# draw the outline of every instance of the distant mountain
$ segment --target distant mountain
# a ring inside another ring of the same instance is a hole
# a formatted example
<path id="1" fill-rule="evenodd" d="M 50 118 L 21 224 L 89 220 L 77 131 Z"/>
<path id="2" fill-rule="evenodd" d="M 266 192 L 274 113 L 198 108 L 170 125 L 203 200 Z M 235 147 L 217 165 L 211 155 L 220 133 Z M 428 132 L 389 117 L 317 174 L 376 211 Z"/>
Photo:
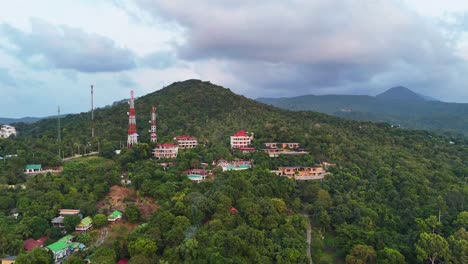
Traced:
<path id="1" fill-rule="evenodd" d="M 36 117 L 32 117 L 14 118 L 4 118 L 0 117 L 0 124 L 4 124 L 21 123 L 19 122 L 28 123 L 33 123 L 37 121 L 42 119 L 43 118 Z"/>
<path id="2" fill-rule="evenodd" d="M 325 95 L 321 96 L 309 95 L 287 98 L 257 98 L 258 101 L 282 108 L 297 111 L 307 110 L 320 112 L 354 120 L 380 122 L 384 122 L 410 129 L 420 129 L 431 130 L 452 135 L 468 135 L 468 104 L 456 103 L 447 103 L 416 93 L 405 87 L 399 86 L 390 89 L 376 96 L 354 95 Z"/>
<path id="3" fill-rule="evenodd" d="M 414 92 L 407 88 L 402 86 L 396 86 L 398 87 L 393 87 L 380 94 L 377 95 L 376 98 L 384 100 L 405 101 L 428 101 L 424 96 Z"/>

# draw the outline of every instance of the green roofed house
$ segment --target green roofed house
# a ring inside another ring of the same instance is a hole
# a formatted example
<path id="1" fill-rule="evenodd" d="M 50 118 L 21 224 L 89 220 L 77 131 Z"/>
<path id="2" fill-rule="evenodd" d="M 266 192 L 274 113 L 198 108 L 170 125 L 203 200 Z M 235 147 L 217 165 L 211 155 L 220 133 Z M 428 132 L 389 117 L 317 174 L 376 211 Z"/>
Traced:
<path id="1" fill-rule="evenodd" d="M 92 218 L 88 216 L 88 217 L 83 218 L 79 224 L 75 227 L 75 231 L 86 231 L 92 228 Z"/>
<path id="2" fill-rule="evenodd" d="M 68 248 L 69 244 L 66 241 L 60 240 L 56 242 L 47 246 L 46 248 L 52 251 L 55 261 L 57 262 L 68 255 Z"/>
<path id="3" fill-rule="evenodd" d="M 108 221 L 110 222 L 114 222 L 122 218 L 123 214 L 123 213 L 117 210 L 113 211 L 108 217 Z"/>
<path id="4" fill-rule="evenodd" d="M 71 243 L 74 237 L 73 235 L 67 235 L 58 240 L 59 241 L 63 241 L 67 243 Z"/>
<path id="5" fill-rule="evenodd" d="M 26 165 L 25 169 L 25 173 L 36 173 L 42 171 L 42 165 L 40 164 L 30 164 Z"/>

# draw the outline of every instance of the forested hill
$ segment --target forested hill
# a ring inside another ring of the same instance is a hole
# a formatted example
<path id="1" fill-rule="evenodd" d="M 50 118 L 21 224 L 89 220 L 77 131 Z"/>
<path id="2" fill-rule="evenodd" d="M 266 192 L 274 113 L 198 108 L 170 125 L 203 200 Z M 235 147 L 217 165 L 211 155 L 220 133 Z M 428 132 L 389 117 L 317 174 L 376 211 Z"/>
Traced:
<path id="1" fill-rule="evenodd" d="M 386 122 L 393 125 L 398 125 L 404 128 L 432 130 L 440 133 L 444 133 L 451 136 L 468 136 L 468 104 L 458 103 L 448 103 L 437 101 L 415 93 L 404 87 L 395 87 L 375 97 L 363 95 L 324 95 L 320 96 L 312 95 L 308 95 L 286 98 L 257 98 L 258 101 L 286 109 L 297 111 L 315 111 L 355 120 L 378 122 Z"/>
<path id="2" fill-rule="evenodd" d="M 262 197 L 283 198 L 289 208 L 305 210 L 313 218 L 315 231 L 326 235 L 326 239 L 314 241 L 315 258 L 319 260 L 324 248 L 322 243 L 337 250 L 336 254 L 342 258 L 346 256 L 357 257 L 362 253 L 375 256 L 375 250 L 385 259 L 400 258 L 402 253 L 410 263 L 416 263 L 417 257 L 424 260 L 429 240 L 441 241 L 445 258 L 462 259 L 468 221 L 464 212 L 468 203 L 468 188 L 466 184 L 468 173 L 468 150 L 464 141 L 449 142 L 447 138 L 424 131 L 409 131 L 388 125 L 348 120 L 319 113 L 282 110 L 235 94 L 228 89 L 198 80 L 190 80 L 175 83 L 163 89 L 136 99 L 137 124 L 141 142 L 149 142 L 149 119 L 152 104 L 156 104 L 159 142 L 169 141 L 176 135 L 189 134 L 197 137 L 206 146 L 178 157 L 177 170 L 183 171 L 193 162 L 210 162 L 217 158 L 233 158 L 229 149 L 229 136 L 241 129 L 255 133 L 254 146 L 259 147 L 266 141 L 297 142 L 312 155 L 303 160 L 295 157 L 271 159 L 262 152 L 237 158 L 253 158 L 256 169 L 236 174 L 219 174 L 213 183 L 194 185 L 200 193 L 188 194 L 192 189 L 186 187 L 176 189 L 178 178 L 166 176 L 163 171 L 155 173 L 155 168 L 148 169 L 139 163 L 155 164 L 148 157 L 135 155 L 126 160 L 130 153 L 137 153 L 140 148 L 136 147 L 113 158 L 112 151 L 119 147 L 120 141 L 126 142 L 128 104 L 124 103 L 95 111 L 96 139 L 90 140 L 90 113 L 65 116 L 61 121 L 61 144 L 56 142 L 57 120 L 52 119 L 18 127 L 20 138 L 0 141 L 0 151 L 21 151 L 20 157 L 27 162 L 51 162 L 43 153 L 47 151 L 56 155 L 59 144 L 67 157 L 78 148 L 100 149 L 103 156 L 112 158 L 129 170 L 136 188 L 161 200 L 161 192 L 167 195 L 164 210 L 180 213 L 173 202 L 182 201 L 190 208 L 193 197 L 204 196 L 215 201 L 213 190 L 218 190 L 232 199 L 232 204 L 242 204 L 244 198 L 256 201 Z M 275 241 L 275 247 L 256 239 L 245 247 L 236 247 L 240 231 L 230 222 L 224 227 L 207 225 L 212 234 L 220 228 L 225 233 L 217 232 L 216 240 L 230 240 L 223 245 L 225 261 L 231 257 L 230 253 L 242 258 L 248 253 L 278 250 L 276 245 L 293 246 L 297 241 L 282 240 L 289 231 L 264 227 L 270 218 L 261 216 L 262 207 L 254 210 L 254 203 L 250 203 L 240 214 L 250 226 L 257 228 L 261 234 Z M 322 182 L 300 183 L 279 179 L 268 171 L 282 165 L 312 165 L 324 160 L 336 165 L 330 169 L 331 174 Z M 164 237 L 158 241 L 158 248 L 174 249 L 179 245 Z M 197 238 L 200 243 L 210 241 L 210 252 L 219 252 L 219 246 L 208 236 Z M 15 173 L 4 174 L 0 179 L 12 185 L 19 181 Z M 207 210 L 206 214 L 215 219 L 214 211 Z M 161 212 L 153 223 L 161 224 Z M 146 234 L 150 237 L 160 231 L 151 231 Z M 288 186 L 294 186 L 293 191 L 283 191 Z M 160 230 L 170 230 L 162 225 Z M 180 195 L 176 190 L 188 196 Z"/>

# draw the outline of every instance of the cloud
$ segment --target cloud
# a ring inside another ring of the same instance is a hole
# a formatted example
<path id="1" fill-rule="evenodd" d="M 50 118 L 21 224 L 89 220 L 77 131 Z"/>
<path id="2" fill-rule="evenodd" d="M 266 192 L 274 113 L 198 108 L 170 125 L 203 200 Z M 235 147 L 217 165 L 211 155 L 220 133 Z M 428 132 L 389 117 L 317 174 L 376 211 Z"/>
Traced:
<path id="1" fill-rule="evenodd" d="M 442 95 L 442 99 L 460 98 L 459 95 L 468 96 L 462 85 L 467 79 L 466 61 L 458 54 L 456 28 L 449 32 L 438 23 L 411 10 L 402 1 L 344 0 L 302 1 L 298 0 L 282 1 L 250 1 L 246 0 L 228 1 L 203 0 L 189 3 L 179 0 L 137 0 L 138 5 L 156 18 L 177 23 L 185 29 L 185 41 L 175 47 L 179 58 L 192 62 L 213 61 L 222 62 L 225 69 L 249 86 L 251 95 L 268 91 L 270 95 L 317 93 L 324 93 L 345 90 L 351 93 L 374 92 L 397 85 L 419 85 L 411 88 L 421 93 L 431 95 Z"/>
<path id="2" fill-rule="evenodd" d="M 11 76 L 8 70 L 3 68 L 0 68 L 0 88 L 7 88 L 16 87 L 16 83 L 15 79 Z"/>
<path id="3" fill-rule="evenodd" d="M 153 52 L 153 53 L 143 56 L 139 59 L 139 65 L 144 67 L 148 67 L 156 69 L 163 69 L 179 65 L 180 67 L 180 63 L 177 58 L 174 52 Z"/>
<path id="4" fill-rule="evenodd" d="M 24 32 L 8 24 L 1 24 L 0 31 L 16 48 L 8 48 L 9 52 L 14 52 L 16 56 L 22 59 L 29 64 L 36 65 L 43 67 L 52 67 L 66 69 L 73 69 L 82 72 L 116 72 L 131 69 L 135 67 L 135 56 L 131 50 L 122 47 L 118 47 L 114 41 L 108 38 L 95 34 L 87 33 L 80 29 L 67 26 L 54 26 L 38 19 L 31 19 L 31 32 Z"/>

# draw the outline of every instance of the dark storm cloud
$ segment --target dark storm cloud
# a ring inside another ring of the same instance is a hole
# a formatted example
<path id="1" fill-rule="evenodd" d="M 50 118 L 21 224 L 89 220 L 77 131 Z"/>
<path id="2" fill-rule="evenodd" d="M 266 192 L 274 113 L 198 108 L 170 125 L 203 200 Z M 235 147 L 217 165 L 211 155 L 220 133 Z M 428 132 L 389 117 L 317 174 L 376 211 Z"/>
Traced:
<path id="1" fill-rule="evenodd" d="M 446 32 L 435 21 L 431 21 L 409 10 L 399 1 L 352 0 L 286 1 L 218 1 L 210 0 L 189 2 L 176 0 L 163 0 L 159 1 L 139 0 L 139 7 L 150 12 L 156 17 L 180 24 L 185 30 L 186 41 L 177 48 L 179 58 L 191 61 L 199 61 L 213 59 L 225 62 L 233 74 L 255 89 L 252 93 L 267 89 L 273 93 L 277 86 L 277 94 L 284 94 L 284 89 L 294 89 L 295 93 L 313 93 L 318 90 L 323 91 L 337 91 L 340 87 L 350 92 L 368 91 L 372 87 L 377 90 L 401 84 L 418 83 L 420 87 L 410 87 L 421 93 L 435 95 L 442 87 L 454 95 L 464 93 L 461 84 L 466 81 L 467 73 L 464 60 L 456 55 L 454 41 L 448 39 Z M 464 72 L 459 76 L 454 76 L 451 72 Z"/>
<path id="2" fill-rule="evenodd" d="M 131 69 L 135 67 L 134 54 L 128 49 L 120 47 L 112 40 L 108 38 L 94 34 L 87 33 L 79 29 L 66 26 L 53 26 L 37 19 L 31 19 L 31 32 L 24 32 L 7 24 L 0 25 L 0 32 L 17 48 L 9 51 L 25 61 L 36 60 L 44 60 L 42 63 L 53 67 L 67 69 L 73 69 L 82 72 L 113 72 Z"/>

